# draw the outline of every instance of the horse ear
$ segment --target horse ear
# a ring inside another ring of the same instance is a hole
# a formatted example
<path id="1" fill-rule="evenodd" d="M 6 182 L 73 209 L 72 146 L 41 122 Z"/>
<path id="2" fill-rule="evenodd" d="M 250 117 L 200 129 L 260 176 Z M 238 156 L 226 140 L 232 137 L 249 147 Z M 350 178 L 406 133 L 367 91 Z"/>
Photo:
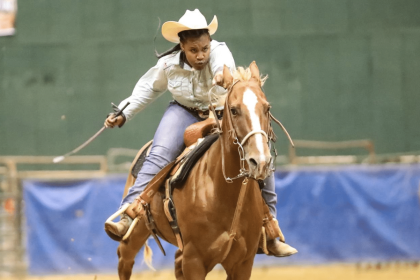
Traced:
<path id="1" fill-rule="evenodd" d="M 249 68 L 250 68 L 251 75 L 251 79 L 253 79 L 257 81 L 257 82 L 261 84 L 260 75 L 260 73 L 255 61 L 254 61 L 250 64 Z"/>
<path id="2" fill-rule="evenodd" d="M 223 87 L 226 89 L 230 87 L 232 85 L 233 81 L 233 77 L 231 73 L 229 68 L 225 65 L 224 64 L 223 75 Z"/>

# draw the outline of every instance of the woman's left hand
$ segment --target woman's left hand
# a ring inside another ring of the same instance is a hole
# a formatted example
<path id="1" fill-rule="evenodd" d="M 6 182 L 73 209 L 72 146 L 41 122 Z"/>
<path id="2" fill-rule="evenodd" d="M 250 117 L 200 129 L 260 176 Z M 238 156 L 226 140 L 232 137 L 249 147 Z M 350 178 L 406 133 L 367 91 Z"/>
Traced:
<path id="1" fill-rule="evenodd" d="M 115 118 L 115 114 L 113 113 L 111 113 L 107 118 L 104 123 L 104 125 L 108 128 L 114 128 L 112 127 L 117 126 L 121 127 L 124 122 L 124 118 L 121 116 L 117 116 L 119 117 Z"/>

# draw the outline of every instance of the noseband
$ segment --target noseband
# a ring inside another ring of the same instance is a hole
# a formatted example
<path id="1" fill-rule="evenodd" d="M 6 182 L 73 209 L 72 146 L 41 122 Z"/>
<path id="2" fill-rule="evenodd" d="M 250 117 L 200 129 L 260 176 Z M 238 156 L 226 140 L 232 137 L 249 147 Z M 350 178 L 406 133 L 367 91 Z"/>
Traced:
<path id="1" fill-rule="evenodd" d="M 262 134 L 267 140 L 268 143 L 269 139 L 266 132 L 262 130 L 254 130 L 250 132 L 243 138 L 243 139 L 240 144 L 241 144 L 242 147 L 244 144 L 248 139 L 249 138 L 253 135 L 256 134 Z"/>

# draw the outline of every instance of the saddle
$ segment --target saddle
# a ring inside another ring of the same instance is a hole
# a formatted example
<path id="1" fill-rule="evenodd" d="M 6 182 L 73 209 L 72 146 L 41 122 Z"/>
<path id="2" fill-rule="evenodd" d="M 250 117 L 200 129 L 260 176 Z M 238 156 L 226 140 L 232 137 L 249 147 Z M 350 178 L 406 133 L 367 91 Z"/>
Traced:
<path id="1" fill-rule="evenodd" d="M 149 183 L 145 189 L 133 203 L 125 211 L 133 220 L 137 217 L 145 217 L 145 222 L 148 229 L 158 244 L 164 255 L 166 254 L 157 236 L 162 236 L 157 229 L 149 208 L 149 204 L 155 194 L 165 185 L 164 211 L 170 225 L 176 237 L 179 248 L 183 250 L 183 243 L 181 234 L 178 226 L 175 207 L 172 197 L 173 186 L 182 183 L 187 177 L 190 171 L 201 157 L 218 138 L 218 134 L 210 134 L 215 127 L 216 123 L 212 115 L 204 121 L 190 125 L 184 132 L 184 142 L 186 147 L 182 153 L 176 159 L 163 168 Z M 133 185 L 144 162 L 151 149 L 153 141 L 150 141 L 141 148 L 132 164 L 130 175 L 127 180 L 124 195 L 126 195 L 128 188 Z"/>
<path id="2" fill-rule="evenodd" d="M 177 163 L 174 167 L 175 171 L 184 164 L 188 162 L 189 166 L 188 171 L 194 166 L 194 164 L 211 145 L 217 138 L 216 134 L 209 135 L 214 127 L 215 126 L 215 122 L 214 118 L 210 117 L 205 120 L 191 125 L 185 130 L 184 135 L 184 143 L 186 147 L 183 152 L 179 155 L 175 161 Z M 142 167 L 146 157 L 149 153 L 154 140 L 152 140 L 147 143 L 140 149 L 133 162 L 130 168 L 132 177 L 136 179 L 140 170 Z M 210 136 L 215 139 L 210 143 L 206 136 Z M 129 188 L 133 184 L 129 184 Z"/>

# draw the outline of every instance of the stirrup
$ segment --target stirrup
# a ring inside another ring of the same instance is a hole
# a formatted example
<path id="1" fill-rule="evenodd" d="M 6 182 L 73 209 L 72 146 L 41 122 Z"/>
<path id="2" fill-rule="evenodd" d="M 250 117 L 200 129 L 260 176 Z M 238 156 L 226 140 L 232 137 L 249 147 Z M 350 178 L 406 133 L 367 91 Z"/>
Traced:
<path id="1" fill-rule="evenodd" d="M 130 205 L 131 204 L 124 204 L 123 207 L 116 212 L 107 219 L 106 222 L 111 222 L 126 211 Z M 123 241 L 127 239 L 129 237 L 137 223 L 138 223 L 139 219 L 140 218 L 136 217 L 131 224 L 128 230 L 124 236 L 122 238 Z M 121 241 L 121 237 L 115 235 L 111 233 L 107 232 L 108 235 L 113 239 L 117 241 Z"/>
<path id="2" fill-rule="evenodd" d="M 131 234 L 133 230 L 137 223 L 138 223 L 139 219 L 140 218 L 136 217 L 131 224 L 127 232 L 123 237 L 122 240 L 125 241 Z"/>

